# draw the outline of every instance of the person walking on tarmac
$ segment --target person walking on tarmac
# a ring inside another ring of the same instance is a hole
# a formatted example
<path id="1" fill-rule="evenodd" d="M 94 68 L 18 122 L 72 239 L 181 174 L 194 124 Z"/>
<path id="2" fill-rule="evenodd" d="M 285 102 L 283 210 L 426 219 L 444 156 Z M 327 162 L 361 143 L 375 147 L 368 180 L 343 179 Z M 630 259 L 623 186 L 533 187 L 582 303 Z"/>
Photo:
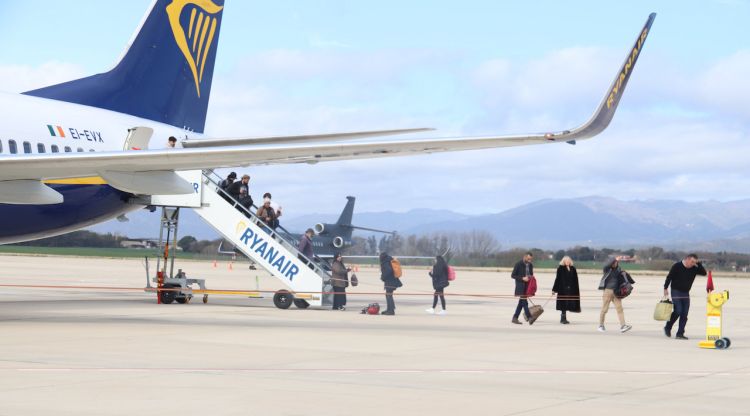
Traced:
<path id="1" fill-rule="evenodd" d="M 335 253 L 334 260 L 331 266 L 332 274 L 331 280 L 334 291 L 333 310 L 339 310 L 344 311 L 346 303 L 346 289 L 349 285 L 349 278 L 348 273 L 352 270 L 343 263 L 342 255 L 339 253 Z"/>
<path id="2" fill-rule="evenodd" d="M 383 315 L 395 315 L 395 302 L 393 298 L 393 294 L 396 289 L 402 286 L 400 279 L 396 278 L 391 261 L 394 259 L 385 252 L 380 254 L 379 258 L 380 262 L 381 279 L 384 283 L 387 307 L 386 310 L 381 313 Z"/>
<path id="3" fill-rule="evenodd" d="M 690 291 L 694 282 L 696 275 L 706 276 L 707 272 L 701 262 L 699 262 L 696 254 L 690 254 L 681 261 L 676 263 L 671 267 L 664 284 L 664 297 L 668 296 L 668 289 L 671 284 L 671 292 L 674 309 L 670 318 L 667 322 L 664 328 L 664 332 L 667 337 L 671 337 L 671 331 L 675 322 L 679 319 L 679 324 L 675 339 L 688 340 L 684 334 L 687 321 L 690 304 Z"/>
<path id="4" fill-rule="evenodd" d="M 511 276 L 515 281 L 515 288 L 514 295 L 519 298 L 515 312 L 512 319 L 513 324 L 521 325 L 522 323 L 518 320 L 520 314 L 523 310 L 525 319 L 529 322 L 530 326 L 534 321 L 530 321 L 531 317 L 528 305 L 528 299 L 526 294 L 528 283 L 533 274 L 533 255 L 530 251 L 524 255 L 523 259 L 516 263 L 512 272 Z"/>
<path id="5" fill-rule="evenodd" d="M 438 255 L 434 264 L 432 270 L 429 274 L 432 279 L 432 283 L 434 291 L 433 306 L 425 311 L 429 314 L 435 314 L 435 309 L 437 305 L 438 299 L 440 299 L 442 310 L 436 314 L 441 315 L 446 315 L 446 303 L 444 295 L 444 289 L 449 286 L 448 273 L 448 265 L 442 256 Z"/>
<path id="6" fill-rule="evenodd" d="M 632 325 L 627 325 L 625 319 L 621 299 L 615 295 L 615 291 L 619 289 L 624 279 L 623 273 L 619 266 L 619 261 L 614 257 L 603 269 L 603 275 L 600 281 L 598 290 L 603 290 L 603 305 L 600 314 L 600 318 L 599 325 L 597 329 L 600 333 L 606 331 L 604 324 L 606 315 L 609 309 L 610 303 L 614 303 L 617 313 L 620 325 L 620 332 L 623 333 L 632 329 Z"/>
<path id="7" fill-rule="evenodd" d="M 556 278 L 554 282 L 552 290 L 553 294 L 557 294 L 556 309 L 561 311 L 561 315 L 560 324 L 569 324 L 566 313 L 568 311 L 577 313 L 581 313 L 579 281 L 576 268 L 573 265 L 572 259 L 568 256 L 564 256 L 561 261 L 557 269 Z"/>

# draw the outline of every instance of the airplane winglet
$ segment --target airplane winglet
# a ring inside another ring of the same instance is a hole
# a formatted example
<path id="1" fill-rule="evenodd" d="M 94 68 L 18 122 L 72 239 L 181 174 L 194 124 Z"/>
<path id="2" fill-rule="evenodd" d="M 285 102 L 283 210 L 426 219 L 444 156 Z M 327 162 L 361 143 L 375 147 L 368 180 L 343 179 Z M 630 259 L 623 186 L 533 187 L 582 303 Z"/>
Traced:
<path id="1" fill-rule="evenodd" d="M 641 52 L 656 16 L 656 13 L 651 13 L 624 61 L 601 103 L 594 114 L 588 122 L 578 128 L 556 134 L 548 133 L 551 140 L 556 140 L 564 139 L 567 141 L 590 138 L 602 132 L 608 126 L 612 119 Z"/>

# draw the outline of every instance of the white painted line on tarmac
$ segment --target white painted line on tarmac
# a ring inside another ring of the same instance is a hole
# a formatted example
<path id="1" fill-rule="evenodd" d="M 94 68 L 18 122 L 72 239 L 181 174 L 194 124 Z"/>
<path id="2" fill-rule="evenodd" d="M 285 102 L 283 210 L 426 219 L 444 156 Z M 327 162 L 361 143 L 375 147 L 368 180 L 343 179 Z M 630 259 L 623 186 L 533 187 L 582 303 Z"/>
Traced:
<path id="1" fill-rule="evenodd" d="M 733 377 L 750 377 L 750 372 L 700 372 L 692 371 L 682 372 L 660 371 L 608 370 L 562 370 L 486 369 L 479 370 L 473 369 L 381 369 L 376 368 L 366 369 L 341 369 L 307 368 L 296 369 L 282 368 L 148 368 L 110 368 L 100 367 L 98 368 L 0 368 L 0 373 L 7 372 L 47 373 L 80 372 L 131 373 L 158 372 L 178 372 L 211 373 L 219 372 L 232 373 L 285 373 L 356 374 L 378 373 L 387 374 L 418 374 L 431 373 L 454 374 L 513 374 L 536 375 L 562 374 L 571 375 L 621 375 L 644 376 L 670 376 L 705 377 L 710 376 Z"/>

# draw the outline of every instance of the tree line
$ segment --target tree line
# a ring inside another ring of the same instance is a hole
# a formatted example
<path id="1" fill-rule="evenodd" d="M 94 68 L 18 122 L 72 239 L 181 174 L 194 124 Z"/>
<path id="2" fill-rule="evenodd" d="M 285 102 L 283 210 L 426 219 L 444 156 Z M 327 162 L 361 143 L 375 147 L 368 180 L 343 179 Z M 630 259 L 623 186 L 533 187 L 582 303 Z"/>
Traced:
<path id="1" fill-rule="evenodd" d="M 477 231 L 450 233 L 445 232 L 420 235 L 384 235 L 379 238 L 373 235 L 366 237 L 353 236 L 353 246 L 345 253 L 354 256 L 376 256 L 382 252 L 404 257 L 431 257 L 447 253 L 451 263 L 458 266 L 497 267 L 510 267 L 522 257 L 525 252 L 532 251 L 537 262 L 544 266 L 554 266 L 563 256 L 568 255 L 575 261 L 592 267 L 605 262 L 614 256 L 629 256 L 638 267 L 655 270 L 665 270 L 688 254 L 684 251 L 666 249 L 658 247 L 618 249 L 577 246 L 562 250 L 547 250 L 539 248 L 517 248 L 503 249 L 495 237 L 486 231 Z M 26 246 L 53 247 L 103 247 L 108 248 L 119 247 L 127 237 L 110 233 L 104 234 L 83 230 L 62 235 L 16 244 Z M 748 271 L 750 267 L 750 254 L 726 252 L 710 252 L 700 251 L 695 253 L 713 269 L 722 270 Z M 222 240 L 199 240 L 191 235 L 180 238 L 177 245 L 185 252 L 215 255 L 218 251 Z M 428 263 L 429 259 L 424 260 L 414 260 L 415 264 Z M 225 250 L 230 250 L 232 245 L 224 244 Z M 406 264 L 411 261 L 405 258 Z"/>
<path id="2" fill-rule="evenodd" d="M 660 270 L 668 270 L 674 262 L 681 260 L 690 253 L 686 251 L 665 249 L 661 247 L 633 248 L 622 249 L 614 248 L 597 248 L 586 246 L 578 246 L 557 250 L 547 250 L 539 248 L 515 248 L 503 249 L 495 237 L 487 231 L 477 231 L 454 233 L 435 233 L 423 235 L 386 235 L 379 238 L 372 236 L 365 238 L 353 236 L 353 246 L 347 253 L 351 255 L 374 256 L 384 251 L 397 256 L 414 256 L 431 257 L 448 252 L 452 264 L 459 266 L 498 267 L 511 267 L 527 252 L 532 252 L 536 260 L 546 266 L 554 266 L 566 255 L 570 256 L 573 260 L 591 267 L 604 263 L 616 256 L 629 257 L 628 262 L 645 269 Z M 700 251 L 695 254 L 712 268 L 719 270 L 748 271 L 750 267 L 750 254 L 726 252 L 714 252 Z"/>

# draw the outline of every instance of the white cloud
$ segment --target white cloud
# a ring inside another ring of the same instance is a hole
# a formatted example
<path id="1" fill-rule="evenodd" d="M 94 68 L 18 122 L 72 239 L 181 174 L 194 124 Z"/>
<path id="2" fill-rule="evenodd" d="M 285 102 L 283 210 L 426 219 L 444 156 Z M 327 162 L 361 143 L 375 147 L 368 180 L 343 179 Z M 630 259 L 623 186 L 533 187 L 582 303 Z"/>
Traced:
<path id="1" fill-rule="evenodd" d="M 22 92 L 59 83 L 79 78 L 85 75 L 82 67 L 70 63 L 51 61 L 38 66 L 20 65 L 0 65 L 0 91 L 13 92 Z"/>
<path id="2" fill-rule="evenodd" d="M 703 75 L 698 80 L 697 89 L 703 102 L 722 111 L 741 116 L 745 118 L 750 118 L 750 106 L 748 102 L 750 95 L 750 50 L 742 50 L 716 63 Z"/>

